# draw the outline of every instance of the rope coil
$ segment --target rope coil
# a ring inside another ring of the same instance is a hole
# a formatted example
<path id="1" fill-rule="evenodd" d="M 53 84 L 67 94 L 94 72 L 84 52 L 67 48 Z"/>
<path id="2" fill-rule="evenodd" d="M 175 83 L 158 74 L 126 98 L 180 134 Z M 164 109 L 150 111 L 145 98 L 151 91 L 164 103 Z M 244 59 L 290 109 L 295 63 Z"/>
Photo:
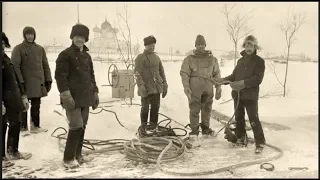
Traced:
<path id="1" fill-rule="evenodd" d="M 148 128 L 151 128 L 147 125 L 143 128 L 140 126 L 138 130 L 139 136 L 142 135 L 140 139 L 127 140 L 123 139 L 111 139 L 107 140 L 87 139 L 84 140 L 84 147 L 88 149 L 92 150 L 92 153 L 100 153 L 121 150 L 123 150 L 127 158 L 134 161 L 150 163 L 156 163 L 158 169 L 165 173 L 178 176 L 194 176 L 207 175 L 214 174 L 222 172 L 232 172 L 231 170 L 242 167 L 258 164 L 265 162 L 271 161 L 279 158 L 283 156 L 283 151 L 279 148 L 269 144 L 265 145 L 279 152 L 276 156 L 271 157 L 252 161 L 244 162 L 208 171 L 196 172 L 178 172 L 166 169 L 160 164 L 163 162 L 169 162 L 174 161 L 180 158 L 186 154 L 187 148 L 187 142 L 176 136 L 186 136 L 184 135 L 176 135 L 173 129 L 177 129 L 185 131 L 186 134 L 188 132 L 184 129 L 176 128 L 172 128 L 168 125 L 173 121 L 180 125 L 184 127 L 183 125 L 167 116 L 163 114 L 159 113 L 161 115 L 167 118 L 157 124 L 158 132 L 154 131 L 150 133 L 143 134 L 143 132 L 148 132 Z M 64 136 L 67 134 L 67 130 L 61 127 L 59 127 L 50 135 L 59 139 L 59 140 L 66 139 Z M 125 128 L 120 122 L 118 118 L 116 113 L 112 111 L 106 110 L 103 107 L 100 112 L 90 114 L 97 114 L 103 111 L 110 112 L 114 113 L 117 120 L 120 125 Z M 56 136 L 53 134 L 59 129 L 64 129 L 65 132 Z M 97 150 L 93 146 L 103 146 L 105 145 L 110 145 L 110 147 Z M 165 121 L 170 121 L 164 126 L 160 126 L 159 124 Z M 227 126 L 233 117 L 226 124 L 216 135 L 224 128 Z"/>

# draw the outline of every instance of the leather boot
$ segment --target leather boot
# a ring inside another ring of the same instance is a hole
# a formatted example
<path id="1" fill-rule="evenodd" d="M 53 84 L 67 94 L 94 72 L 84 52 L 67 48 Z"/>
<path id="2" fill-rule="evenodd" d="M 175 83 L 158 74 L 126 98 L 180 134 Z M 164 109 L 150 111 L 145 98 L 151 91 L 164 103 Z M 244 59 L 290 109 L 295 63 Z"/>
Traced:
<path id="1" fill-rule="evenodd" d="M 93 160 L 93 158 L 89 158 L 88 156 L 83 156 L 82 153 L 83 142 L 84 140 L 85 128 L 81 130 L 80 138 L 79 139 L 77 148 L 76 153 L 76 159 L 80 165 L 84 163 L 85 163 L 89 162 Z"/>
<path id="2" fill-rule="evenodd" d="M 39 127 L 40 123 L 40 106 L 41 102 L 40 98 L 35 98 L 31 99 L 31 121 L 33 122 L 35 127 Z"/>
<path id="3" fill-rule="evenodd" d="M 9 126 L 8 136 L 7 147 L 8 156 L 8 160 L 17 160 L 22 159 L 26 160 L 31 158 L 32 156 L 32 154 L 28 152 L 20 152 L 19 149 L 19 145 L 20 127 L 20 123 L 17 124 Z"/>
<path id="4" fill-rule="evenodd" d="M 79 164 L 75 159 L 77 149 L 79 140 L 80 137 L 82 132 L 82 128 L 80 129 L 72 130 L 70 129 L 68 134 L 65 148 L 63 160 L 63 165 L 67 168 L 74 168 L 79 167 Z"/>
<path id="5" fill-rule="evenodd" d="M 201 123 L 202 135 L 205 139 L 206 138 L 214 136 L 214 132 L 215 134 L 214 130 L 213 130 L 210 128 L 202 124 Z"/>
<path id="6" fill-rule="evenodd" d="M 150 124 L 153 130 L 154 129 L 157 127 L 158 123 L 158 114 L 160 107 L 160 94 L 155 94 L 151 96 L 151 101 L 150 99 L 151 103 L 150 116 Z"/>
<path id="7" fill-rule="evenodd" d="M 20 131 L 20 123 L 16 124 L 9 126 L 8 135 L 7 146 L 7 150 L 9 154 L 12 154 L 18 152 L 19 141 Z"/>

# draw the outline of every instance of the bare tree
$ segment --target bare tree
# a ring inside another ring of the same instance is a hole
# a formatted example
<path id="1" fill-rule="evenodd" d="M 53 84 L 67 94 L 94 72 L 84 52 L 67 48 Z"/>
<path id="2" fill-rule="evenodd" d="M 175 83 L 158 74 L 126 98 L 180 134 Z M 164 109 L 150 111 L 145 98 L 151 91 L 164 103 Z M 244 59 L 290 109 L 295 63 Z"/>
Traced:
<path id="1" fill-rule="evenodd" d="M 231 7 L 227 4 L 224 4 L 223 10 L 222 12 L 224 15 L 226 19 L 227 23 L 227 27 L 226 29 L 234 45 L 234 66 L 236 66 L 237 52 L 238 43 L 240 39 L 246 36 L 250 33 L 254 31 L 253 30 L 248 28 L 248 20 L 253 16 L 250 16 L 252 12 L 252 11 L 248 13 L 242 14 L 239 12 L 237 12 L 233 17 L 232 14 L 233 10 L 234 10 L 237 5 L 238 4 L 232 4 Z"/>
<path id="2" fill-rule="evenodd" d="M 286 41 L 287 58 L 286 59 L 286 68 L 285 77 L 283 85 L 283 97 L 287 96 L 286 95 L 286 87 L 287 79 L 288 67 L 290 55 L 290 49 L 296 39 L 296 33 L 305 22 L 306 16 L 306 14 L 304 13 L 297 13 L 291 12 L 291 7 L 288 8 L 287 17 L 281 25 L 280 23 L 280 28 L 283 33 L 284 33 Z"/>
<path id="3" fill-rule="evenodd" d="M 273 75 L 274 75 L 278 82 L 281 87 L 284 87 L 283 82 L 282 84 L 278 77 L 276 70 L 276 64 L 271 58 L 269 65 L 269 69 Z M 265 55 L 265 59 L 269 59 L 270 57 L 270 53 L 266 52 L 263 54 Z"/>
<path id="4" fill-rule="evenodd" d="M 131 30 L 129 22 L 128 7 L 126 3 L 125 3 L 123 7 L 124 7 L 124 14 L 120 13 L 117 9 L 117 23 L 114 23 L 114 27 L 117 27 L 118 29 L 113 28 L 112 30 L 113 30 L 115 36 L 116 42 L 122 61 L 124 61 L 125 65 L 127 69 L 131 66 L 131 68 L 133 68 L 134 60 L 139 51 L 139 46 L 137 45 L 133 45 L 132 41 L 132 37 Z M 118 35 L 119 32 L 119 37 Z M 121 38 L 122 40 L 119 39 Z M 138 38 L 137 41 L 138 43 Z"/>
<path id="5" fill-rule="evenodd" d="M 137 55 L 139 52 L 139 45 L 133 45 L 131 30 L 131 28 L 129 22 L 129 16 L 128 7 L 126 3 L 125 3 L 123 7 L 124 13 L 120 13 L 117 8 L 117 23 L 114 22 L 114 27 L 117 27 L 117 29 L 113 28 L 114 35 L 116 40 L 117 48 L 120 54 L 122 60 L 125 64 L 127 71 L 131 67 L 132 71 L 134 68 L 134 60 Z M 135 84 L 134 82 L 131 82 L 130 78 L 128 78 L 129 82 L 129 92 L 131 92 L 131 89 L 134 88 Z M 132 105 L 132 98 L 130 98 L 130 105 Z M 137 42 L 139 42 L 138 39 L 137 37 Z"/>

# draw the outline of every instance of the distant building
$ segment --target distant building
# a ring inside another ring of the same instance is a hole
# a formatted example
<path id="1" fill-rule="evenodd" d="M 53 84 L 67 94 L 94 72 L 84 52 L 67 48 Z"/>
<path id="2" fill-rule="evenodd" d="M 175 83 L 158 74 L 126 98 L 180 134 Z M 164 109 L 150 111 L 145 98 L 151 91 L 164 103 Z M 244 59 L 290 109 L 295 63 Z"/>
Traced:
<path id="1" fill-rule="evenodd" d="M 43 46 L 47 54 L 48 53 L 59 53 L 61 52 L 69 46 L 64 44 L 58 43 L 56 42 L 56 38 L 55 40 L 54 38 L 53 43 L 50 43 Z"/>
<path id="2" fill-rule="evenodd" d="M 68 47 L 64 45 L 54 44 L 52 45 L 48 44 L 50 45 L 45 45 L 43 46 L 47 54 L 48 53 L 50 52 L 55 53 L 59 53 L 66 49 Z"/>
<path id="3" fill-rule="evenodd" d="M 127 53 L 127 44 L 125 41 L 121 40 L 117 40 L 118 29 L 112 27 L 110 23 L 106 20 L 101 24 L 100 29 L 97 25 L 92 29 L 93 33 L 93 37 L 91 37 L 88 43 L 88 46 L 91 52 L 98 53 L 106 54 L 108 53 L 112 54 L 116 54 L 120 52 L 120 50 L 118 46 L 118 42 L 122 52 L 125 54 Z M 137 45 L 131 45 L 131 46 L 133 53 L 135 49 L 139 49 Z"/>
<path id="4" fill-rule="evenodd" d="M 295 61 L 300 61 L 308 59 L 307 58 L 307 56 L 303 53 L 291 53 L 289 57 L 289 59 Z"/>

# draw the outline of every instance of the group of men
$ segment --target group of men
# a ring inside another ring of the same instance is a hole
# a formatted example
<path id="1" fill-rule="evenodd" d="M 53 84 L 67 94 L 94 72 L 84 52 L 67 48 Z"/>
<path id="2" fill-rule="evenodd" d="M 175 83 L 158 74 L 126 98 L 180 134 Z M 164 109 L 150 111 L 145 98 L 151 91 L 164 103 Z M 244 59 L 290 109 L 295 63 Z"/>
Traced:
<path id="1" fill-rule="evenodd" d="M 191 131 L 189 134 L 189 141 L 193 148 L 200 146 L 199 133 L 201 128 L 202 137 L 209 137 L 214 135 L 214 131 L 210 127 L 210 120 L 214 95 L 216 100 L 220 100 L 222 91 L 221 85 L 226 84 L 230 84 L 234 101 L 236 128 L 235 136 L 237 140 L 235 146 L 246 146 L 247 137 L 245 127 L 245 108 L 246 110 L 253 130 L 256 146 L 255 153 L 261 153 L 266 142 L 261 124 L 259 120 L 258 113 L 259 86 L 262 82 L 264 75 L 265 67 L 264 60 L 256 54 L 259 48 L 257 39 L 251 35 L 245 38 L 243 45 L 244 50 L 240 53 L 242 56 L 238 61 L 236 66 L 231 75 L 221 78 L 218 60 L 213 55 L 211 51 L 205 50 L 206 44 L 205 38 L 201 35 L 197 35 L 195 42 L 195 50 L 183 60 L 181 67 L 180 74 L 184 91 L 188 99 L 189 107 L 189 116 Z M 135 74 L 137 78 L 138 94 L 141 98 L 141 104 L 142 106 L 140 115 L 141 121 L 141 126 L 148 124 L 148 119 L 149 107 L 151 104 L 150 113 L 150 119 L 149 123 L 155 128 L 158 123 L 158 115 L 160 104 L 160 95 L 162 92 L 162 98 L 166 97 L 168 90 L 168 85 L 162 63 L 159 57 L 154 51 L 156 42 L 156 37 L 150 36 L 144 39 L 145 50 L 142 54 L 138 55 L 135 61 Z M 199 115 L 201 111 L 201 123 L 199 123 Z"/>
<path id="2" fill-rule="evenodd" d="M 3 79 L 2 88 L 3 95 L 2 104 L 2 116 L 3 132 L 2 157 L 3 167 L 15 165 L 11 160 L 26 159 L 33 154 L 20 152 L 18 148 L 20 132 L 27 130 L 27 112 L 29 108 L 29 100 L 31 103 L 31 133 L 45 132 L 48 130 L 40 127 L 40 109 L 41 97 L 46 97 L 51 89 L 52 79 L 50 69 L 44 48 L 35 42 L 36 34 L 35 29 L 31 27 L 25 27 L 23 31 L 24 42 L 13 48 L 11 59 L 5 54 L 5 48 L 10 48 L 9 40 L 5 33 L 2 32 L 2 55 L 3 59 L 2 74 Z M 82 148 L 86 126 L 89 115 L 89 107 L 96 109 L 99 103 L 98 88 L 96 84 L 91 56 L 87 53 L 88 48 L 83 44 L 89 40 L 89 29 L 85 26 L 81 24 L 76 24 L 71 31 L 70 38 L 72 41 L 72 45 L 60 53 L 56 61 L 55 78 L 60 95 L 61 105 L 66 110 L 66 114 L 69 124 L 69 129 L 63 159 L 63 165 L 68 168 L 78 167 L 79 165 L 92 159 L 82 156 Z M 6 135 L 7 125 L 9 125 L 8 135 L 6 140 Z M 5 150 L 5 142 L 7 142 L 7 150 Z"/>
<path id="3" fill-rule="evenodd" d="M 265 143 L 263 132 L 258 116 L 258 103 L 259 85 L 262 81 L 264 73 L 264 60 L 257 55 L 258 44 L 255 37 L 249 35 L 244 41 L 243 46 L 245 50 L 241 52 L 242 56 L 230 77 L 221 78 L 218 60 L 209 51 L 205 50 L 206 42 L 204 36 L 198 35 L 195 42 L 195 50 L 183 60 L 180 73 L 184 90 L 189 102 L 191 131 L 188 136 L 193 147 L 201 146 L 198 138 L 200 126 L 203 136 L 211 136 L 215 133 L 210 127 L 210 117 L 214 94 L 213 86 L 215 86 L 215 99 L 219 101 L 222 91 L 220 86 L 227 81 L 231 82 L 232 96 L 236 102 L 239 97 L 241 101 L 235 112 L 237 144 L 244 144 L 245 130 L 244 108 L 246 108 L 253 130 L 256 143 L 256 152 L 260 153 Z M 22 159 L 32 153 L 21 153 L 18 149 L 20 129 L 24 131 L 27 127 L 26 118 L 30 100 L 31 106 L 32 132 L 46 132 L 47 130 L 40 127 L 40 98 L 46 96 L 51 89 L 52 78 L 45 51 L 43 47 L 35 43 L 36 33 L 33 27 L 26 27 L 23 31 L 24 42 L 18 45 L 13 49 L 11 59 L 6 55 L 4 49 L 10 47 L 8 38 L 2 32 L 3 80 L 3 99 L 2 103 L 3 133 L 2 156 L 3 166 L 8 165 L 9 160 Z M 60 95 L 61 106 L 65 109 L 69 127 L 63 158 L 63 165 L 67 168 L 75 168 L 93 159 L 82 155 L 83 140 L 89 116 L 89 108 L 96 109 L 99 104 L 99 90 L 96 84 L 92 59 L 85 44 L 89 39 L 89 30 L 87 26 L 78 23 L 72 27 L 70 37 L 72 41 L 71 46 L 61 52 L 56 61 L 55 79 Z M 149 122 L 155 130 L 158 122 L 161 94 L 163 99 L 167 96 L 168 86 L 163 64 L 159 57 L 155 52 L 156 37 L 150 36 L 144 38 L 145 51 L 135 58 L 135 75 L 142 107 L 140 112 L 141 126 L 148 124 L 148 118 L 150 110 Z M 9 129 L 7 143 L 7 151 L 5 151 L 5 136 L 8 123 Z M 199 116 L 201 110 L 201 123 L 199 123 Z M 237 96 L 236 91 L 240 91 L 240 97 Z"/>
<path id="4" fill-rule="evenodd" d="M 2 31 L 2 95 L 3 93 L 2 102 L 2 158 L 3 166 L 13 165 L 15 163 L 8 161 L 11 160 L 26 159 L 31 157 L 32 153 L 26 153 L 20 152 L 18 148 L 20 132 L 26 132 L 28 128 L 27 123 L 27 112 L 29 109 L 29 100 L 31 103 L 31 117 L 30 132 L 33 133 L 45 132 L 48 130 L 40 127 L 40 110 L 41 98 L 47 96 L 51 89 L 51 84 L 52 82 L 50 69 L 44 48 L 36 43 L 35 44 L 36 34 L 35 29 L 27 26 L 23 30 L 23 35 L 24 41 L 20 44 L 14 47 L 11 56 L 11 61 L 5 52 L 5 48 L 10 48 L 9 38 Z M 7 141 L 7 156 L 6 157 L 5 145 Z M 6 142 L 6 134 L 8 128 L 8 133 L 7 140 Z"/>

